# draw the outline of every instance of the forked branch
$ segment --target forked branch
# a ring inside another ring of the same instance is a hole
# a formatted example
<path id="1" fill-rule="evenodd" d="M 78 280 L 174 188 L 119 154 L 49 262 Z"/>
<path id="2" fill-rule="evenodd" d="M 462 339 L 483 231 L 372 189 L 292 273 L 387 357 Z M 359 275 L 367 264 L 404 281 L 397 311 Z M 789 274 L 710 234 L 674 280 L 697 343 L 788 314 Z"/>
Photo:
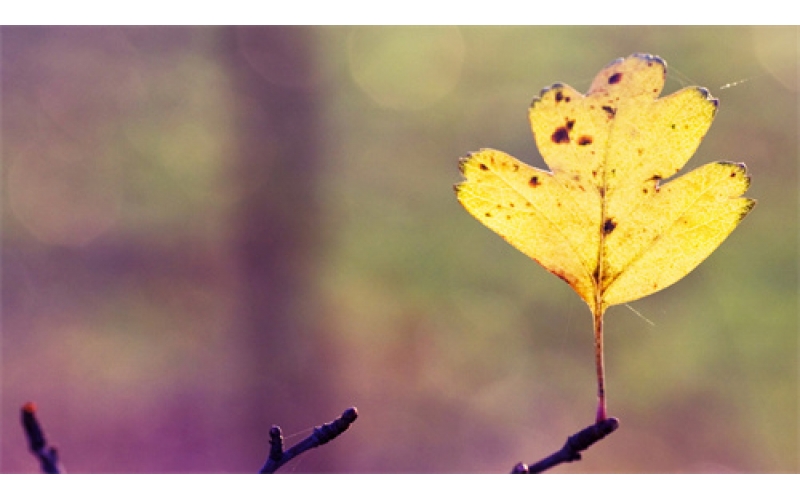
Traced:
<path id="1" fill-rule="evenodd" d="M 340 417 L 331 422 L 315 428 L 310 436 L 284 452 L 282 431 L 279 426 L 273 426 L 270 430 L 270 452 L 267 460 L 259 472 L 263 474 L 272 473 L 293 458 L 313 448 L 323 445 L 342 434 L 356 419 L 358 415 L 355 406 L 344 411 Z"/>

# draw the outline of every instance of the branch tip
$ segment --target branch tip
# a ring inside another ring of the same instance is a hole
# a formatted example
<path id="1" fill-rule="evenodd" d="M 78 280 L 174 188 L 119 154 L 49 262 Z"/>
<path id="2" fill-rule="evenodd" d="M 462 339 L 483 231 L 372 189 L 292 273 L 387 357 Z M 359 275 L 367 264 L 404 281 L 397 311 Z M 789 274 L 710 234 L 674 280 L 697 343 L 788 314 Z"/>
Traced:
<path id="1" fill-rule="evenodd" d="M 344 411 L 341 417 L 341 418 L 349 423 L 350 423 L 354 422 L 357 418 L 358 416 L 358 412 L 356 407 L 350 407 Z"/>
<path id="2" fill-rule="evenodd" d="M 283 447 L 283 438 L 281 428 L 275 424 L 269 431 L 270 439 L 270 450 L 268 460 L 277 462 L 281 460 L 284 452 Z"/>
<path id="3" fill-rule="evenodd" d="M 529 472 L 528 466 L 524 463 L 522 462 L 518 462 L 514 467 L 511 472 L 513 474 L 528 474 Z"/>
<path id="4" fill-rule="evenodd" d="M 35 413 L 35 404 L 28 402 L 22 408 L 21 417 L 22 423 L 28 442 L 30 450 L 35 453 L 42 451 L 46 445 L 46 439 L 40 424 Z"/>

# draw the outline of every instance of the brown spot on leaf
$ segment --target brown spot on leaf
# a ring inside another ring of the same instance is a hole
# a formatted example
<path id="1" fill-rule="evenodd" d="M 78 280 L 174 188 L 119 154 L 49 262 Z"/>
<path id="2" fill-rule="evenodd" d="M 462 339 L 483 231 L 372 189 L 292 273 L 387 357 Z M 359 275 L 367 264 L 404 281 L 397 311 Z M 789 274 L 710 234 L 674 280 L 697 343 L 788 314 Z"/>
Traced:
<path id="1" fill-rule="evenodd" d="M 613 74 L 609 77 L 608 82 L 610 84 L 616 84 L 620 82 L 623 76 L 623 74 L 618 72 Z"/>
<path id="2" fill-rule="evenodd" d="M 607 114 L 609 119 L 614 118 L 614 117 L 616 113 L 616 109 L 610 106 L 606 105 L 601 107 Z"/>
<path id="3" fill-rule="evenodd" d="M 564 95 L 563 91 L 559 90 L 558 90 L 555 95 L 555 100 L 557 103 L 562 101 L 566 103 L 570 102 L 571 98 L 570 96 L 566 95 Z"/>
<path id="4" fill-rule="evenodd" d="M 593 140 L 591 136 L 581 136 L 578 140 L 578 145 L 584 146 L 592 144 Z"/>
<path id="5" fill-rule="evenodd" d="M 536 187 L 540 185 L 540 182 L 538 176 L 534 176 L 530 179 L 529 184 L 532 187 Z"/>
<path id="6" fill-rule="evenodd" d="M 489 169 L 488 168 L 484 163 L 480 163 L 479 166 L 480 169 L 485 171 Z"/>
<path id="7" fill-rule="evenodd" d="M 565 127 L 558 127 L 552 135 L 551 140 L 555 143 L 560 144 L 569 143 L 570 139 L 568 129 Z"/>
<path id="8" fill-rule="evenodd" d="M 604 221 L 603 228 L 603 233 L 606 235 L 610 234 L 610 233 L 616 228 L 617 224 L 612 218 L 608 218 Z"/>

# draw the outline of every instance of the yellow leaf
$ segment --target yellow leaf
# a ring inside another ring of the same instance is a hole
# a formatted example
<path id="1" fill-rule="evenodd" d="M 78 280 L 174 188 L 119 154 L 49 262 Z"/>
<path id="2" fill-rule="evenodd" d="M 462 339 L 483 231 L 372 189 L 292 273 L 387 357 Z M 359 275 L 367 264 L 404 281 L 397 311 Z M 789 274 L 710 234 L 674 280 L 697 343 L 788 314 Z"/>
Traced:
<path id="1" fill-rule="evenodd" d="M 460 169 L 466 180 L 456 186 L 457 198 L 467 211 L 524 253 L 567 282 L 589 306 L 594 316 L 598 363 L 599 392 L 602 400 L 602 318 L 606 307 L 639 299 L 673 284 L 699 265 L 733 230 L 756 202 L 742 197 L 750 184 L 744 164 L 725 162 L 709 163 L 672 179 L 694 153 L 711 124 L 719 102 L 702 87 L 689 87 L 659 99 L 666 75 L 666 63 L 656 56 L 636 54 L 610 63 L 595 78 L 586 96 L 566 84 L 553 84 L 534 99 L 528 114 L 538 149 L 550 170 L 531 167 L 501 151 L 484 149 L 461 160 Z"/>
<path id="2" fill-rule="evenodd" d="M 458 199 L 467 211 L 527 255 L 570 284 L 594 312 L 601 312 L 608 306 L 636 300 L 671 285 L 690 272 L 716 248 L 756 203 L 741 196 L 750 184 L 744 165 L 726 162 L 709 163 L 673 180 L 667 180 L 681 169 L 695 151 L 711 123 L 718 103 L 704 88 L 690 87 L 658 100 L 665 79 L 666 65 L 659 57 L 638 54 L 613 62 L 599 73 L 585 96 L 563 83 L 546 88 L 530 107 L 530 119 L 537 146 L 550 171 L 534 168 L 502 152 L 484 149 L 461 160 L 460 168 L 466 180 L 456 186 Z"/>

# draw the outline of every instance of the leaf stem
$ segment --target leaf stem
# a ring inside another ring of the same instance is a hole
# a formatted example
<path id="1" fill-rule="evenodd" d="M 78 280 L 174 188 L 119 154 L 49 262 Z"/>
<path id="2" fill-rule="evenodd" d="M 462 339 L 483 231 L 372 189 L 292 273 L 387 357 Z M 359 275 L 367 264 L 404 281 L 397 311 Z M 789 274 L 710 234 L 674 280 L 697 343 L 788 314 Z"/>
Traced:
<path id="1" fill-rule="evenodd" d="M 595 354 L 598 390 L 598 403 L 596 417 L 596 422 L 599 424 L 607 419 L 605 392 L 604 358 L 603 349 L 603 322 L 604 310 L 599 306 L 594 314 Z"/>

